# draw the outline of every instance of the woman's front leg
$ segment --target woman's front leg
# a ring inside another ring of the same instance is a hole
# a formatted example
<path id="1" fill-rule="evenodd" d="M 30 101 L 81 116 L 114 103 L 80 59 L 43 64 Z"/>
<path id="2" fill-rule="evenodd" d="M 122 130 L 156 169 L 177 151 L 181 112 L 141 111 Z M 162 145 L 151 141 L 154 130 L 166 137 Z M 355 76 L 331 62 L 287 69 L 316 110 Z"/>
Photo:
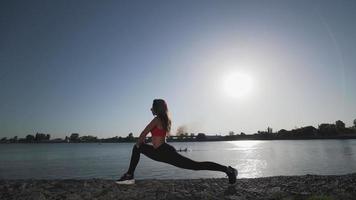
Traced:
<path id="1" fill-rule="evenodd" d="M 132 152 L 130 162 L 129 168 L 127 172 L 129 174 L 133 175 L 140 158 L 140 149 L 135 145 L 137 144 L 134 144 L 132 150 Z"/>
<path id="2" fill-rule="evenodd" d="M 134 174 L 134 172 L 139 161 L 141 153 L 152 159 L 156 161 L 162 161 L 162 159 L 161 157 L 154 147 L 145 143 L 142 143 L 138 148 L 136 144 L 134 146 L 133 144 L 132 152 L 129 169 L 127 173 L 132 174 Z"/>
<path id="3" fill-rule="evenodd" d="M 143 146 L 140 146 L 140 152 L 151 159 L 157 161 L 162 162 L 163 157 L 162 156 L 160 152 L 155 148 L 154 149 L 153 145 L 144 144 Z"/>

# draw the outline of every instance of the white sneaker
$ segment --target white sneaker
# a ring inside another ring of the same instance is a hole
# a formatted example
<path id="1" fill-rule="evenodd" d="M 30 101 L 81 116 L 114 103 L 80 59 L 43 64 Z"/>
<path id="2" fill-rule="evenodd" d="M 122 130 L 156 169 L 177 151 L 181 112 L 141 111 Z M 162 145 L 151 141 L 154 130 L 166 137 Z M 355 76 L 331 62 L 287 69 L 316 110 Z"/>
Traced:
<path id="1" fill-rule="evenodd" d="M 133 175 L 131 175 L 126 173 L 122 176 L 120 176 L 122 177 L 114 182 L 117 184 L 124 184 L 126 185 L 135 184 L 135 181 Z"/>

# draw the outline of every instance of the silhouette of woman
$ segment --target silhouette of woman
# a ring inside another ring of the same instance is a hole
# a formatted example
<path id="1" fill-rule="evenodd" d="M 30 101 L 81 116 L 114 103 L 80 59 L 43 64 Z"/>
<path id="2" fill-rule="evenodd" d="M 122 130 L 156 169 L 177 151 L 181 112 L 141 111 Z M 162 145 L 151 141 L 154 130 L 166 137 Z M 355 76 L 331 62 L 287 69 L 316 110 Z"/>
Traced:
<path id="1" fill-rule="evenodd" d="M 137 165 L 139 161 L 141 153 L 154 160 L 161 162 L 167 163 L 175 166 L 181 168 L 193 170 L 205 170 L 220 171 L 226 173 L 228 177 L 230 185 L 236 183 L 236 177 L 238 173 L 236 169 L 229 166 L 224 166 L 217 163 L 206 161 L 202 162 L 198 162 L 185 157 L 178 153 L 174 147 L 166 143 L 166 134 L 170 132 L 171 126 L 171 121 L 168 114 L 168 108 L 166 102 L 162 99 L 154 99 L 153 104 L 151 109 L 152 113 L 155 117 L 153 119 L 145 128 L 141 133 L 137 142 L 133 147 L 132 152 L 130 163 L 128 171 L 121 176 L 121 178 L 115 181 L 118 184 L 135 184 L 134 176 L 134 172 Z M 152 139 L 152 145 L 144 143 L 146 135 L 151 131 Z"/>

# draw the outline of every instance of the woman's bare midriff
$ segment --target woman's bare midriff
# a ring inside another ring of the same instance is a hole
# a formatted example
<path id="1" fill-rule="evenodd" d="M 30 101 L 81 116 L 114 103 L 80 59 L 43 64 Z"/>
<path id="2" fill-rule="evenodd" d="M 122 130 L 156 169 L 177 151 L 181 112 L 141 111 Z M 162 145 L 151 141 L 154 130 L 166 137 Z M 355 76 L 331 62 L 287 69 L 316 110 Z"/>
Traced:
<path id="1" fill-rule="evenodd" d="M 159 147 L 161 144 L 165 143 L 165 137 L 157 136 L 153 136 L 152 139 L 152 144 L 155 149 Z"/>

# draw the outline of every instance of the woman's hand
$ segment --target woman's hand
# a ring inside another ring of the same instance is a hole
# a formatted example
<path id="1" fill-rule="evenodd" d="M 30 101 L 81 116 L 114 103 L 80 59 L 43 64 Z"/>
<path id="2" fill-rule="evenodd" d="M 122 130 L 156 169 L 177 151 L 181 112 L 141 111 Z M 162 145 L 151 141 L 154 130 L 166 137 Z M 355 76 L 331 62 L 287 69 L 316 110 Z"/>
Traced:
<path id="1" fill-rule="evenodd" d="M 140 136 L 138 140 L 136 143 L 136 147 L 139 148 L 139 147 L 143 142 L 144 144 L 144 138 L 143 140 Z"/>
<path id="2" fill-rule="evenodd" d="M 145 128 L 141 133 L 137 142 L 136 141 L 136 146 L 138 147 L 143 143 L 145 143 L 146 136 L 157 124 L 159 120 L 156 116 L 155 118 L 151 120 L 151 121 Z"/>

